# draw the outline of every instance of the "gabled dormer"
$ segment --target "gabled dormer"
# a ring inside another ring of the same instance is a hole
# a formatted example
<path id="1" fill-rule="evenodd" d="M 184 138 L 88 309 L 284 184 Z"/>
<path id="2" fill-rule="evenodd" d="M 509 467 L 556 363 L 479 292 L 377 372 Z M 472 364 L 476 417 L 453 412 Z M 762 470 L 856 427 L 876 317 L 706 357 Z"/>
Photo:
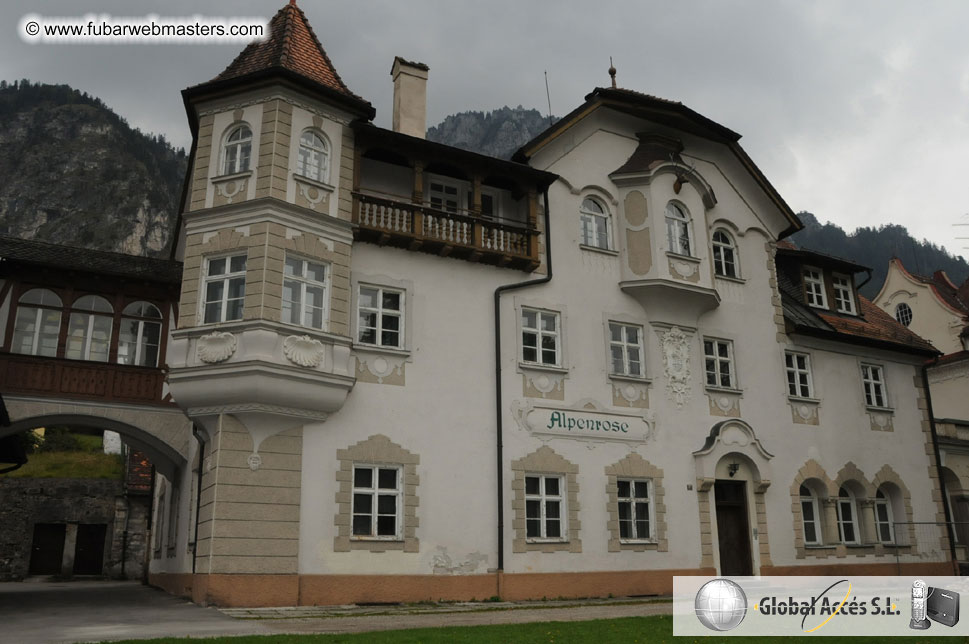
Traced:
<path id="1" fill-rule="evenodd" d="M 799 295 L 798 300 L 819 313 L 827 313 L 859 317 L 861 310 L 855 275 L 866 274 L 870 279 L 871 269 L 851 261 L 810 250 L 795 248 L 791 243 L 783 243 L 778 247 L 776 259 L 779 276 Z"/>

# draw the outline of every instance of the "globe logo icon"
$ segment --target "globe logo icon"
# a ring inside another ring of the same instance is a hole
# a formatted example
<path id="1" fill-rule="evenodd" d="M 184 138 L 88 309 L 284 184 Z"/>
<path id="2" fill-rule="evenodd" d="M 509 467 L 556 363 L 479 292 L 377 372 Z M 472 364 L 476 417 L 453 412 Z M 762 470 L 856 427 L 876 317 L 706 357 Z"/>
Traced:
<path id="1" fill-rule="evenodd" d="M 701 623 L 709 629 L 716 631 L 727 631 L 737 627 L 744 619 L 747 609 L 747 599 L 741 587 L 735 582 L 725 579 L 715 579 L 704 584 L 697 593 L 695 600 L 695 612 Z"/>

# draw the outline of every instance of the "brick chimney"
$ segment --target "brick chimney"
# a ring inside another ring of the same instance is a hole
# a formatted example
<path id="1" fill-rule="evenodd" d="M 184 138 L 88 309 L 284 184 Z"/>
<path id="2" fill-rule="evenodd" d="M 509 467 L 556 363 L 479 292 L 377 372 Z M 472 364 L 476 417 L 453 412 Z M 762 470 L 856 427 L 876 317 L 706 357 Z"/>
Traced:
<path id="1" fill-rule="evenodd" d="M 394 60 L 391 72 L 394 85 L 394 95 L 392 127 L 393 131 L 424 139 L 426 132 L 426 86 L 429 67 L 422 63 L 411 62 L 397 56 Z"/>

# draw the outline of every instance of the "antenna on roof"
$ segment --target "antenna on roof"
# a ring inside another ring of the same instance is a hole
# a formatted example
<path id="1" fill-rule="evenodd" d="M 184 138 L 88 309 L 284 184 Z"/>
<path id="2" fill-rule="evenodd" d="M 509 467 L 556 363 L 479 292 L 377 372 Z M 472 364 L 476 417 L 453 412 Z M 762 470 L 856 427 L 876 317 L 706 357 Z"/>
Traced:
<path id="1" fill-rule="evenodd" d="M 552 124 L 552 117 L 550 99 L 550 95 L 547 74 L 547 70 L 545 70 L 544 73 L 546 89 L 548 105 L 548 114 L 549 126 L 553 125 Z"/>
<path id="2" fill-rule="evenodd" d="M 617 88 L 616 79 L 616 75 L 617 71 L 613 64 L 613 60 L 610 55 L 610 66 L 608 72 L 611 78 L 611 86 L 613 89 Z"/>

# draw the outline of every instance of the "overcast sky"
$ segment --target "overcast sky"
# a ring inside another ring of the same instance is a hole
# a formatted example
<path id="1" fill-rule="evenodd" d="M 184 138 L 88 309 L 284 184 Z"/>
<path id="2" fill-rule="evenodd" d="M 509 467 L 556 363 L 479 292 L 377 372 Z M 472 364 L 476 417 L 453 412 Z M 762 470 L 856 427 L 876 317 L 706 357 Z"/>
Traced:
<path id="1" fill-rule="evenodd" d="M 392 91 L 389 73 L 394 55 L 429 64 L 428 126 L 455 112 L 521 105 L 547 112 L 544 72 L 548 74 L 552 112 L 560 117 L 578 105 L 593 87 L 608 85 L 609 56 L 613 56 L 620 86 L 676 100 L 743 135 L 742 145 L 795 211 L 808 210 L 847 229 L 895 222 L 959 255 L 969 256 L 969 226 L 953 227 L 969 219 L 969 2 L 750 0 L 633 1 L 513 0 L 467 2 L 459 0 L 303 0 L 299 3 L 337 69 L 351 90 L 374 103 L 377 125 L 389 127 Z M 134 126 L 188 147 L 190 137 L 179 91 L 217 75 L 243 49 L 243 44 L 185 45 L 26 44 L 16 29 L 24 14 L 79 17 L 89 13 L 123 16 L 259 16 L 268 20 L 286 0 L 232 2 L 61 0 L 57 2 L 5 2 L 0 9 L 0 78 L 67 84 L 99 97 Z"/>

